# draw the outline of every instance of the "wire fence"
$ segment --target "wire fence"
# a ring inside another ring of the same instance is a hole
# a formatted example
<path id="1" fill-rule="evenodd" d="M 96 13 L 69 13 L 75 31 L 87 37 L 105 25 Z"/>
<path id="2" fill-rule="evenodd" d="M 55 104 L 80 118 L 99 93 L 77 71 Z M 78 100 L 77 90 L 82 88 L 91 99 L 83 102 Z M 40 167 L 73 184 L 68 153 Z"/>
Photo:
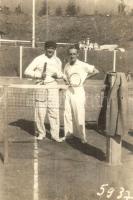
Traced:
<path id="1" fill-rule="evenodd" d="M 8 161 L 9 146 L 8 143 L 10 141 L 18 141 L 33 140 L 35 133 L 35 110 L 37 107 L 42 108 L 50 108 L 48 107 L 59 109 L 60 131 L 60 135 L 64 134 L 64 121 L 63 123 L 64 107 L 65 97 L 66 85 L 60 85 L 52 87 L 41 85 L 14 84 L 10 85 L 4 85 L 0 87 L 0 114 L 1 112 L 0 119 L 0 141 L 4 141 L 4 147 L 5 145 L 4 151 L 5 163 L 6 161 L 6 157 Z M 97 123 L 98 116 L 102 106 L 103 97 L 103 82 L 89 81 L 85 86 L 86 96 L 86 104 L 85 108 L 86 116 L 85 120 L 88 125 L 88 122 L 93 122 Z M 132 85 L 133 84 L 129 83 L 129 114 L 128 112 L 129 129 L 133 129 L 133 122 L 132 118 L 133 112 L 133 90 Z M 47 133 L 50 134 L 50 127 L 48 117 L 47 115 L 45 122 Z M 57 96 L 53 95 L 55 90 L 59 92 L 59 107 L 56 103 Z M 54 102 L 49 104 L 50 100 L 49 91 L 51 90 L 53 94 L 52 98 Z M 43 101 L 43 103 L 38 103 L 39 101 Z"/>
<path id="2" fill-rule="evenodd" d="M 6 86 L 1 86 L 0 89 L 0 109 L 1 113 L 0 117 L 1 127 L 1 136 L 4 133 L 3 128 L 7 130 L 10 134 L 9 137 L 17 131 L 10 131 L 12 126 L 10 125 L 16 126 L 21 122 L 27 123 L 27 127 L 29 121 L 29 126 L 30 128 L 30 124 L 34 124 L 35 118 L 35 108 L 39 107 L 46 108 L 50 108 L 59 109 L 60 117 L 60 123 L 63 127 L 63 119 L 64 107 L 65 97 L 66 85 L 59 85 L 54 87 L 34 85 L 26 85 L 14 84 Z M 96 113 L 100 109 L 102 100 L 102 95 L 100 86 L 99 88 L 93 86 L 93 92 L 91 87 L 91 91 L 87 89 L 86 96 L 86 120 L 89 121 L 93 120 L 92 121 L 96 119 Z M 55 95 L 55 91 L 58 91 L 59 97 L 59 106 L 56 100 L 58 97 L 56 96 Z M 24 123 L 20 124 L 21 128 L 22 129 L 17 132 L 21 132 L 21 130 L 26 128 L 22 125 Z M 46 119 L 46 123 L 48 123 L 48 116 Z M 39 103 L 37 102 L 42 102 L 44 103 Z M 53 99 L 52 103 L 51 99 Z M 33 126 L 31 129 L 33 130 Z"/>
<path id="3" fill-rule="evenodd" d="M 24 78 L 24 72 L 27 67 L 32 61 L 34 58 L 44 53 L 43 47 L 35 48 L 21 46 L 19 47 L 13 47 L 1 46 L 0 49 L 0 76 L 19 77 L 20 79 Z M 86 51 L 82 49 L 79 52 L 79 58 L 80 60 L 88 62 L 90 64 L 95 65 L 100 72 L 101 73 L 94 78 L 96 79 L 103 79 L 106 72 L 114 70 L 113 69 L 114 55 L 114 51 L 92 51 L 88 50 Z M 133 73 L 132 66 L 132 57 L 133 51 L 131 50 L 127 50 L 129 51 L 121 52 L 117 52 L 116 57 L 116 64 L 115 62 L 117 72 L 123 72 L 127 73 L 129 72 Z M 63 69 L 68 60 L 68 56 L 67 52 L 69 44 L 58 44 L 56 54 L 61 60 L 63 64 Z"/>
<path id="4" fill-rule="evenodd" d="M 64 101 L 65 103 L 65 93 L 67 86 L 62 84 L 55 86 L 33 85 L 34 84 L 29 85 L 25 84 L 14 84 L 6 86 L 1 86 L 0 89 L 0 108 L 1 116 L 0 114 L 1 127 L 6 126 L 5 125 L 5 121 L 7 126 L 15 120 L 21 120 L 21 119 L 30 121 L 30 120 L 34 122 L 34 112 L 36 107 L 39 106 L 45 107 L 46 109 L 50 107 L 53 108 L 59 109 L 60 113 L 60 121 L 63 126 Z M 103 82 L 87 81 L 89 82 L 85 84 L 86 102 L 85 108 L 86 114 L 86 121 L 97 121 L 100 109 L 101 109 L 104 95 L 103 86 L 104 88 Z M 128 116 L 130 128 L 131 130 L 133 127 L 133 122 L 132 118 L 133 112 L 133 92 L 132 85 L 130 82 L 129 87 L 129 98 L 128 96 L 129 104 L 129 114 Z M 56 103 L 56 101 L 57 95 L 55 95 L 55 91 L 58 91 L 59 97 L 59 107 Z M 45 103 L 41 104 L 38 104 L 39 101 Z M 2 127 L 0 132 L 3 132 Z M 52 97 L 53 101 L 52 103 L 51 100 Z M 51 102 L 51 103 L 50 104 L 47 102 Z M 48 122 L 48 118 L 46 121 Z"/>

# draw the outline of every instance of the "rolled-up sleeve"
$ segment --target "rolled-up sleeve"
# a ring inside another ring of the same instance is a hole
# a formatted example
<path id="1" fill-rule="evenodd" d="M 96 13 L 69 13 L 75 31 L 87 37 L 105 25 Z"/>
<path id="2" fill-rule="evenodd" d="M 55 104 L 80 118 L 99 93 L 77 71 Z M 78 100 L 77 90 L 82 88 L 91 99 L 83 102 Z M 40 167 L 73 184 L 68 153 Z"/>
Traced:
<path id="1" fill-rule="evenodd" d="M 41 78 L 41 72 L 37 70 L 36 71 L 38 64 L 38 60 L 35 58 L 29 65 L 26 69 L 24 73 L 25 76 L 33 78 Z"/>
<path id="2" fill-rule="evenodd" d="M 93 73 L 95 70 L 95 66 L 94 65 L 86 64 L 85 69 L 86 72 L 89 73 Z"/>

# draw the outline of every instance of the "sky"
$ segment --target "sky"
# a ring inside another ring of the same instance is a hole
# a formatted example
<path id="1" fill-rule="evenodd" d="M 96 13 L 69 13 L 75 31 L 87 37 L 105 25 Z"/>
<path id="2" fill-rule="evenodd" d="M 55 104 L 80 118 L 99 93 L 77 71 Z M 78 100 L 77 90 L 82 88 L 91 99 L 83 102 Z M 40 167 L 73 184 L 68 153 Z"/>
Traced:
<path id="1" fill-rule="evenodd" d="M 77 5 L 79 5 L 81 7 L 81 11 L 84 13 L 90 13 L 90 14 L 94 12 L 94 10 L 97 10 L 102 12 L 107 11 L 113 11 L 117 9 L 118 3 L 121 1 L 119 0 L 82 0 L 84 1 L 78 0 L 74 0 L 72 1 L 76 1 Z M 32 0 L 0 0 L 1 4 L 2 5 L 6 5 L 13 9 L 20 3 L 22 3 L 23 10 L 26 11 L 31 11 L 32 5 Z M 61 5 L 62 7 L 66 7 L 65 6 L 69 0 L 48 0 L 50 5 L 54 7 Z M 129 9 L 133 8 L 133 0 L 125 0 L 128 10 Z M 38 10 L 41 7 L 42 3 L 45 0 L 36 0 L 36 5 Z"/>

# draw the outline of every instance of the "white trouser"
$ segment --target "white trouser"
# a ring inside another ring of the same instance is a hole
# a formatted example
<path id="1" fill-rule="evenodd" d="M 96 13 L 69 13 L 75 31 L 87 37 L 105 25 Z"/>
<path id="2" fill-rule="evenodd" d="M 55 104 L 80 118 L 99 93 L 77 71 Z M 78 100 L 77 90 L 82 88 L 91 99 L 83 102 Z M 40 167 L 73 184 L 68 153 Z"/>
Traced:
<path id="1" fill-rule="evenodd" d="M 82 139 L 86 139 L 85 128 L 85 92 L 83 87 L 74 87 L 76 88 L 69 87 L 66 92 L 65 99 L 65 107 L 64 116 L 64 120 L 65 136 L 67 136 L 69 134 L 73 134 L 77 137 L 79 137 Z"/>
<path id="2" fill-rule="evenodd" d="M 46 134 L 45 126 L 44 123 L 46 115 L 47 109 L 48 111 L 48 116 L 50 124 L 50 130 L 52 138 L 57 139 L 59 138 L 59 129 L 60 125 L 59 118 L 59 90 L 54 88 L 55 89 L 39 89 L 38 93 L 36 96 L 35 116 L 35 120 L 36 132 L 37 134 L 45 136 Z"/>

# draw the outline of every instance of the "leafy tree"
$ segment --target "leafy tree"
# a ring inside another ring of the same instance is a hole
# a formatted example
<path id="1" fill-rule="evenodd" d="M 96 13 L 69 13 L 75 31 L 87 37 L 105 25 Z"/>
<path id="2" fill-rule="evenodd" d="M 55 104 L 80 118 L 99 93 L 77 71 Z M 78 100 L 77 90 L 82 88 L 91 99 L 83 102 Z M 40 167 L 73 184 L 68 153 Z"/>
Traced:
<path id="1" fill-rule="evenodd" d="M 10 8 L 6 6 L 4 6 L 3 9 L 3 13 L 8 15 L 9 13 L 10 15 Z"/>
<path id="2" fill-rule="evenodd" d="M 121 0 L 121 2 L 118 6 L 118 14 L 120 15 L 124 15 L 125 14 L 125 10 L 126 6 L 123 0 Z"/>
<path id="3" fill-rule="evenodd" d="M 22 14 L 22 9 L 20 5 L 18 5 L 15 9 L 15 13 L 18 15 Z"/>
<path id="4" fill-rule="evenodd" d="M 130 16 L 133 16 L 133 9 L 131 9 L 130 14 Z"/>
<path id="5" fill-rule="evenodd" d="M 40 16 L 46 15 L 47 9 L 47 5 L 46 1 L 43 1 L 42 7 L 41 8 L 38 14 Z"/>
<path id="6" fill-rule="evenodd" d="M 61 16 L 62 14 L 62 8 L 60 6 L 56 8 L 55 13 L 57 16 Z"/>
<path id="7" fill-rule="evenodd" d="M 70 16 L 73 16 L 77 15 L 77 9 L 75 3 L 73 1 L 69 1 L 69 2 L 66 9 L 66 14 Z"/>

